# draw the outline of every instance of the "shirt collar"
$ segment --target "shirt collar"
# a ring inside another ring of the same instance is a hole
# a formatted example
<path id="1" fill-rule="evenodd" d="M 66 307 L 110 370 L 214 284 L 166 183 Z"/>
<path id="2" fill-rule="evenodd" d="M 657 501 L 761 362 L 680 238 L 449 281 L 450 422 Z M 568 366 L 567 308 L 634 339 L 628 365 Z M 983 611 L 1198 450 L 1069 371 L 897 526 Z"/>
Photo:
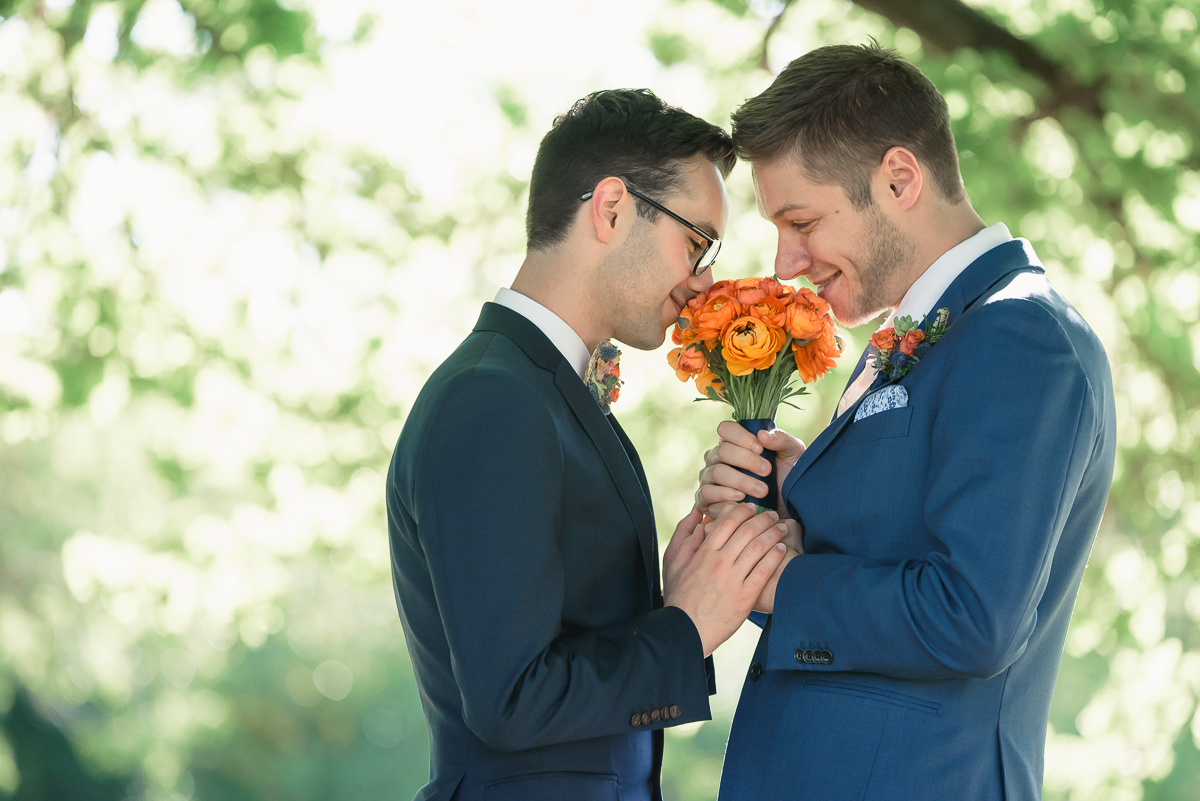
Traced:
<path id="1" fill-rule="evenodd" d="M 931 311 L 933 306 L 946 290 L 967 267 L 990 250 L 1013 239 L 1005 223 L 995 223 L 948 250 L 927 268 L 910 287 L 896 309 L 885 320 L 879 330 L 892 326 L 898 317 L 908 316 L 917 321 Z"/>
<path id="2" fill-rule="evenodd" d="M 549 309 L 523 294 L 507 288 L 500 288 L 495 298 L 494 302 L 522 315 L 540 329 L 574 369 L 582 381 L 585 374 L 591 355 L 581 337 L 561 318 Z"/>

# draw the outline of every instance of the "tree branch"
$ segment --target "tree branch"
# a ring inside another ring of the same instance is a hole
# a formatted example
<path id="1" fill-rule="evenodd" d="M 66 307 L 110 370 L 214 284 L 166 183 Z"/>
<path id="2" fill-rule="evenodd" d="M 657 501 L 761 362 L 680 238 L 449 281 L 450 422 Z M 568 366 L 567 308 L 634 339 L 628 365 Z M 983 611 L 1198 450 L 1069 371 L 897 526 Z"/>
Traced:
<path id="1" fill-rule="evenodd" d="M 769 60 L 769 44 L 772 37 L 779 26 L 785 13 L 792 4 L 794 0 L 784 0 L 782 7 L 772 20 L 763 38 L 762 48 L 759 63 L 760 68 L 764 70 L 770 71 Z"/>
<path id="2" fill-rule="evenodd" d="M 918 34 L 926 45 L 948 53 L 960 47 L 1006 52 L 1012 56 L 1019 67 L 1039 77 L 1050 89 L 1051 95 L 1047 102 L 1039 104 L 1039 116 L 1050 116 L 1063 106 L 1072 105 L 1097 118 L 1104 114 L 1100 96 L 1104 83 L 1081 84 L 1063 65 L 1048 58 L 1027 41 L 1017 37 L 1007 29 L 958 0 L 923 0 L 919 3 L 908 0 L 853 0 L 861 8 L 879 14 L 898 26 L 910 28 Z"/>

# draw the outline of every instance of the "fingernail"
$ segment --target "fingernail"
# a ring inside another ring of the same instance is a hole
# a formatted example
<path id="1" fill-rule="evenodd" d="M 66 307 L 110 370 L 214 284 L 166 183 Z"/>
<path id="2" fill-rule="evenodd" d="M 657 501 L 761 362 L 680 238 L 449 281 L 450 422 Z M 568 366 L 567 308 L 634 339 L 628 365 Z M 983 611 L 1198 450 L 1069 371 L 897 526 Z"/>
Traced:
<path id="1" fill-rule="evenodd" d="M 779 516 L 777 512 L 773 510 L 768 510 L 767 513 L 773 520 L 778 520 Z"/>
<path id="2" fill-rule="evenodd" d="M 765 496 L 768 491 L 767 485 L 759 483 L 756 493 L 759 497 Z"/>
<path id="3" fill-rule="evenodd" d="M 788 530 L 786 525 L 781 523 L 775 527 L 786 534 Z"/>
<path id="4" fill-rule="evenodd" d="M 775 549 L 782 552 L 786 552 L 786 546 L 782 543 L 778 543 L 775 547 Z"/>

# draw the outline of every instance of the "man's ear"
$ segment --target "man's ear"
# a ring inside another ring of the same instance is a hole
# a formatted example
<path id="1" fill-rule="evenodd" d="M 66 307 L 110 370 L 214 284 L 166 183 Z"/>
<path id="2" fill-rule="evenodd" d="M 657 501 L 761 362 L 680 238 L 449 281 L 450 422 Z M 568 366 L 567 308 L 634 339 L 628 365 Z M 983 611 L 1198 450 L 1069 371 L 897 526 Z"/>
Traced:
<path id="1" fill-rule="evenodd" d="M 609 244 L 627 221 L 627 216 L 634 212 L 632 197 L 621 180 L 616 177 L 607 177 L 596 185 L 588 202 L 589 220 L 592 228 L 598 240 L 605 244 Z"/>
<path id="2" fill-rule="evenodd" d="M 923 190 L 923 170 L 915 156 L 908 150 L 902 147 L 893 147 L 885 153 L 876 178 L 888 187 L 884 197 L 892 200 L 898 211 L 907 211 L 915 205 Z"/>

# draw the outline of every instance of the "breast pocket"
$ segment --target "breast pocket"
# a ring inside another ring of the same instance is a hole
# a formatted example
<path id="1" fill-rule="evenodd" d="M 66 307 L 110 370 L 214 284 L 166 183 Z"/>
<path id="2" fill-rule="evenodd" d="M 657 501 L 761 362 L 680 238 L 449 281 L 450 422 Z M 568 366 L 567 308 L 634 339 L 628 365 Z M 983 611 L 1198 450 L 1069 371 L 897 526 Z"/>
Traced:
<path id="1" fill-rule="evenodd" d="M 845 444 L 874 441 L 879 439 L 905 437 L 909 436 L 912 414 L 912 406 L 907 406 L 879 412 L 848 424 L 840 439 Z"/>

